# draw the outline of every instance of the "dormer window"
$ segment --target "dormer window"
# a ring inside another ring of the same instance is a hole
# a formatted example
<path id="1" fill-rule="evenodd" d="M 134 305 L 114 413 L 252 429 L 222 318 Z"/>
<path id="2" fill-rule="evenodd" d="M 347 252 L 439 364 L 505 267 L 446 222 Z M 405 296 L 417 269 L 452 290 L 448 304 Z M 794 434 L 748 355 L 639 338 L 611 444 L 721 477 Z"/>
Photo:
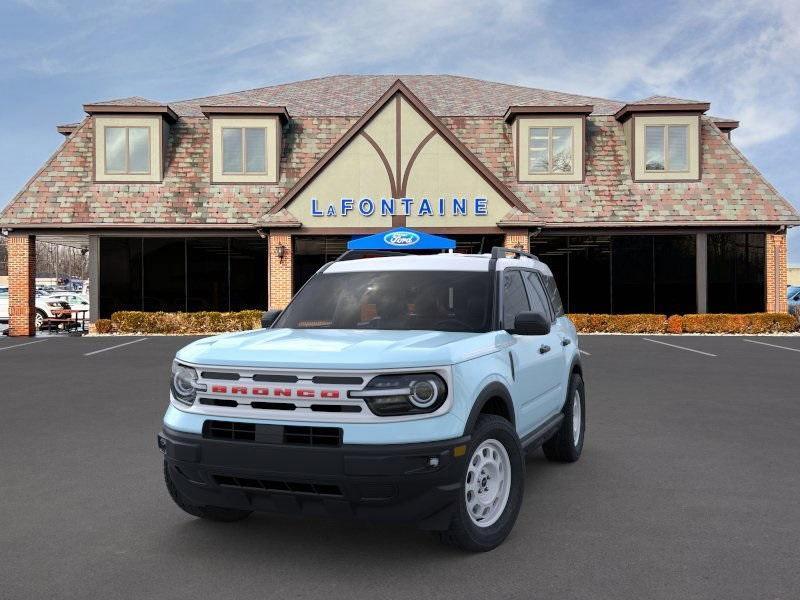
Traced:
<path id="1" fill-rule="evenodd" d="M 510 124 L 515 151 L 515 164 L 518 181 L 526 183 L 579 183 L 583 181 L 584 173 L 584 149 L 586 126 L 586 118 L 593 110 L 592 105 L 554 106 L 510 106 L 505 115 L 504 120 Z"/>
<path id="2" fill-rule="evenodd" d="M 105 142 L 105 158 L 104 165 L 106 175 L 148 174 L 150 170 L 150 127 L 143 127 L 139 126 L 131 127 L 108 126 L 104 128 Z"/>
<path id="3" fill-rule="evenodd" d="M 689 125 L 645 125 L 645 171 L 674 172 L 686 172 L 689 168 L 689 148 L 688 143 L 689 135 Z"/>
<path id="4" fill-rule="evenodd" d="M 266 127 L 223 127 L 221 131 L 222 135 L 222 173 L 226 175 L 231 174 L 267 174 L 267 168 L 266 160 L 268 131 Z"/>
<path id="5" fill-rule="evenodd" d="M 547 174 L 572 174 L 574 165 L 573 146 L 574 127 L 537 127 L 529 127 L 528 150 L 528 175 Z"/>
<path id="6" fill-rule="evenodd" d="M 201 106 L 201 111 L 209 118 L 211 138 L 211 182 L 216 184 L 235 183 L 276 183 L 280 176 L 279 168 L 280 162 L 282 125 L 290 119 L 285 107 L 253 106 L 218 106 Z"/>

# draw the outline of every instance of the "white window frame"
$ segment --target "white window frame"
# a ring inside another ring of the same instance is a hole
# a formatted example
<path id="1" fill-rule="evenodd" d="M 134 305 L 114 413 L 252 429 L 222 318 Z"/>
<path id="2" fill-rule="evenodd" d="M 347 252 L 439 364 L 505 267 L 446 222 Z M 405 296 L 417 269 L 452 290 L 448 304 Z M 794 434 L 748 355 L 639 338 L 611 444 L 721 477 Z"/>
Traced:
<path id="1" fill-rule="evenodd" d="M 690 157 L 690 126 L 685 124 L 652 124 L 650 125 L 644 125 L 644 137 L 645 143 L 644 154 L 644 169 L 646 173 L 686 173 L 690 171 L 691 160 Z M 686 129 L 685 142 L 686 168 L 682 169 L 671 169 L 669 162 L 669 133 L 671 128 L 680 128 Z M 664 130 L 662 145 L 662 149 L 664 169 L 649 169 L 647 165 L 647 147 L 646 143 L 647 137 L 647 130 L 653 128 L 660 128 Z"/>
<path id="2" fill-rule="evenodd" d="M 221 173 L 224 175 L 266 175 L 269 171 L 269 132 L 267 127 L 261 126 L 222 126 L 220 140 L 222 147 L 222 161 Z M 264 170 L 256 171 L 251 171 L 247 170 L 247 155 L 246 132 L 249 129 L 261 130 L 263 135 L 264 147 Z M 239 130 L 241 133 L 241 145 L 242 169 L 238 171 L 229 171 L 224 169 L 224 157 L 225 147 L 224 134 L 226 130 Z"/>
<path id="3" fill-rule="evenodd" d="M 152 151 L 151 142 L 152 134 L 151 127 L 147 125 L 108 125 L 103 128 L 104 142 L 104 175 L 151 175 L 151 163 Z M 146 171 L 130 171 L 130 141 L 129 134 L 131 129 L 142 129 L 147 131 L 147 164 L 148 166 Z M 125 132 L 125 144 L 124 148 L 125 170 L 108 170 L 109 155 L 108 153 L 107 132 L 111 129 L 123 129 Z"/>
<path id="4" fill-rule="evenodd" d="M 573 125 L 537 125 L 533 124 L 528 129 L 528 155 L 527 170 L 529 176 L 552 175 L 573 175 L 575 171 L 575 150 L 573 141 L 575 133 Z M 553 130 L 557 128 L 560 129 L 569 129 L 570 133 L 570 163 L 571 167 L 569 171 L 553 171 Z M 535 129 L 546 129 L 548 138 L 547 151 L 548 167 L 546 171 L 531 171 L 530 165 L 531 161 L 531 146 L 530 137 Z"/>

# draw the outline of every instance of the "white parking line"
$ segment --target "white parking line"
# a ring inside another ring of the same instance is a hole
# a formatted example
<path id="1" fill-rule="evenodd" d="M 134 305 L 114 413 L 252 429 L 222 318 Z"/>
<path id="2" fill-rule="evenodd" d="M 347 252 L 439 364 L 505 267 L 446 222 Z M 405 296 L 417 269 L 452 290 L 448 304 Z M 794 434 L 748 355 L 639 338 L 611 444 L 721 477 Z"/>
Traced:
<path id="1" fill-rule="evenodd" d="M 48 341 L 49 340 L 38 340 L 34 341 L 25 343 L 10 345 L 11 346 L 0 347 L 0 351 L 9 350 L 15 348 L 32 345 L 33 344 L 40 343 Z"/>
<path id="2" fill-rule="evenodd" d="M 668 343 L 661 341 L 648 338 L 641 338 L 643 340 L 679 349 L 696 353 L 712 357 L 717 357 L 717 355 L 710 353 L 677 345 Z"/>
<path id="3" fill-rule="evenodd" d="M 773 344 L 763 342 L 755 340 L 747 339 L 743 339 L 743 341 L 758 344 L 776 348 L 797 352 L 800 352 L 800 349 L 794 348 Z"/>
<path id="4" fill-rule="evenodd" d="M 90 352 L 84 354 L 84 356 L 89 356 L 104 352 L 115 349 L 130 345 L 139 342 L 144 341 L 148 338 L 141 338 L 139 339 L 109 347 Z"/>
<path id="5" fill-rule="evenodd" d="M 587 352 L 583 350 L 579 350 L 580 353 L 587 356 L 591 356 L 591 353 Z"/>

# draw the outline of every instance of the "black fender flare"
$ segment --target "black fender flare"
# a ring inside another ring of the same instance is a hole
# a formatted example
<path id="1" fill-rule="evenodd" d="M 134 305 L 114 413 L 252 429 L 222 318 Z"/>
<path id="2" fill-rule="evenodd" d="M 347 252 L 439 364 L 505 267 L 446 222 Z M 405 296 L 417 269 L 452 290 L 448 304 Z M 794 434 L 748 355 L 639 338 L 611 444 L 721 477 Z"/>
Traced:
<path id="1" fill-rule="evenodd" d="M 583 378 L 582 366 L 579 353 L 576 353 L 573 357 L 568 371 L 569 375 L 568 374 L 567 386 L 566 386 L 564 403 L 562 406 L 562 413 L 566 407 L 568 399 L 571 379 L 573 373 L 577 373 Z"/>
<path id="2" fill-rule="evenodd" d="M 473 430 L 480 414 L 486 403 L 492 398 L 500 398 L 503 402 L 511 419 L 512 426 L 515 426 L 515 414 L 514 405 L 510 393 L 504 384 L 495 381 L 486 385 L 478 395 L 474 403 L 467 420 L 464 432 L 467 434 Z"/>

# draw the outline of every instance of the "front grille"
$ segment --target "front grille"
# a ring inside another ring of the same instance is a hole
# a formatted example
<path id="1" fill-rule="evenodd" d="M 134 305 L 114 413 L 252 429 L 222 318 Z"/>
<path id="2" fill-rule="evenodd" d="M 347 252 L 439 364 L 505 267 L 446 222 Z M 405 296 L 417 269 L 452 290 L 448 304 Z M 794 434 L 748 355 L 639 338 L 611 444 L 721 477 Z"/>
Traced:
<path id="1" fill-rule="evenodd" d="M 220 439 L 254 441 L 256 436 L 256 425 L 251 423 L 232 422 L 220 421 L 206 421 L 204 425 L 204 437 Z"/>
<path id="2" fill-rule="evenodd" d="M 296 445 L 338 447 L 342 445 L 342 428 L 329 427 L 287 426 L 280 425 L 247 423 L 209 420 L 204 423 L 203 430 L 203 437 L 211 439 L 243 441 L 252 441 L 262 443 Z"/>
<path id="3" fill-rule="evenodd" d="M 338 428 L 324 427 L 296 426 L 284 426 L 284 443 L 289 444 L 320 446 L 340 446 L 342 441 L 342 429 Z"/>
<path id="4" fill-rule="evenodd" d="M 267 480 L 220 475 L 213 476 L 215 482 L 222 487 L 232 487 L 252 491 L 282 492 L 286 493 L 307 494 L 325 496 L 335 496 L 342 497 L 343 495 L 339 486 L 331 484 L 300 482 L 294 482 L 275 480 Z"/>

